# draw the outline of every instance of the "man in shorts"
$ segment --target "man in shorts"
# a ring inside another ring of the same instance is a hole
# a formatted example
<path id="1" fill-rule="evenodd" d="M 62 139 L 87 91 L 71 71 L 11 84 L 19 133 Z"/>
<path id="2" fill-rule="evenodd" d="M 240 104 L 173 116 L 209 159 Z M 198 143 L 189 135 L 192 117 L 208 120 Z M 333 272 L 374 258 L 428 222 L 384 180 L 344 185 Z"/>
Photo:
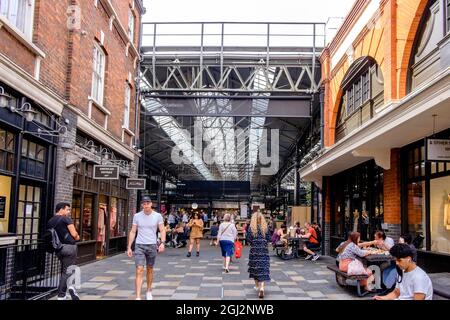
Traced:
<path id="1" fill-rule="evenodd" d="M 157 253 L 158 252 L 163 253 L 165 246 L 166 235 L 163 218 L 160 213 L 152 210 L 152 202 L 149 196 L 143 196 L 141 201 L 142 211 L 134 215 L 133 219 L 132 228 L 129 235 L 127 253 L 129 257 L 133 257 L 132 244 L 136 237 L 134 253 L 136 265 L 136 278 L 135 282 L 136 288 L 136 300 L 141 300 L 141 291 L 145 264 L 147 267 L 147 287 L 146 300 L 152 300 L 153 298 L 151 291 L 153 276 L 153 268 Z M 158 228 L 161 235 L 161 242 L 158 247 L 157 240 L 157 232 Z"/>

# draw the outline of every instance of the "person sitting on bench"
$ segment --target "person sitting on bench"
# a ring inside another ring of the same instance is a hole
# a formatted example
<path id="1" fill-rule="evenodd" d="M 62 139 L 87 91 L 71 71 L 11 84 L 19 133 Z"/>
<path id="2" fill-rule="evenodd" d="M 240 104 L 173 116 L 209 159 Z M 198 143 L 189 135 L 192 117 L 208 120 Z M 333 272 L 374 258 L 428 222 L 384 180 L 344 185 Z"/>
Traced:
<path id="1" fill-rule="evenodd" d="M 311 250 L 312 249 L 316 249 L 320 247 L 320 242 L 318 241 L 318 237 L 316 231 L 311 225 L 310 223 L 306 222 L 305 221 L 305 226 L 306 232 L 304 235 L 300 235 L 300 238 L 307 239 L 309 239 L 308 240 L 304 242 L 303 249 L 308 255 L 306 256 L 305 260 L 309 260 L 316 261 L 320 256 L 316 253 Z"/>
<path id="2" fill-rule="evenodd" d="M 360 239 L 360 232 L 351 232 L 348 237 L 348 239 L 345 243 L 340 245 L 337 250 L 339 254 L 339 270 L 344 272 L 348 272 L 348 267 L 350 263 L 359 258 L 372 254 L 370 251 L 360 249 L 357 245 Z M 363 285 L 367 291 L 370 291 L 367 284 L 373 282 L 373 276 L 372 272 L 368 269 L 366 269 L 366 273 L 370 275 L 368 279 L 361 281 L 361 285 Z"/>

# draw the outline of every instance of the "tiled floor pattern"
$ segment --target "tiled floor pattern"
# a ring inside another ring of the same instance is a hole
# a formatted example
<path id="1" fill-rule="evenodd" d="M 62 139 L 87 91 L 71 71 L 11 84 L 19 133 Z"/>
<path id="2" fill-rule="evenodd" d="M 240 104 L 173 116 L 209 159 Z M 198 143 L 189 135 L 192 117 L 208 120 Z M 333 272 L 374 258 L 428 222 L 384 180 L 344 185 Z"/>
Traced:
<path id="1" fill-rule="evenodd" d="M 194 257 L 186 258 L 186 249 L 167 248 L 165 252 L 157 257 L 154 272 L 154 279 L 152 292 L 155 300 L 160 299 L 181 299 L 185 300 L 198 299 L 249 300 L 258 299 L 253 280 L 248 278 L 247 267 L 248 247 L 244 248 L 243 257 L 231 264 L 230 273 L 226 274 L 222 269 L 222 260 L 219 247 L 210 247 L 205 240 L 202 244 L 200 257 Z M 298 259 L 283 261 L 271 252 L 271 282 L 266 284 L 266 299 L 277 300 L 346 299 L 357 299 L 354 288 L 341 288 L 336 283 L 334 274 L 327 269 L 325 265 L 334 263 L 334 259 L 329 257 L 322 257 L 315 262 Z M 108 299 L 135 300 L 134 290 L 135 270 L 134 261 L 123 254 L 99 261 L 82 266 L 81 271 L 82 288 L 78 291 L 82 299 Z M 144 279 L 143 292 L 145 292 L 146 285 Z"/>

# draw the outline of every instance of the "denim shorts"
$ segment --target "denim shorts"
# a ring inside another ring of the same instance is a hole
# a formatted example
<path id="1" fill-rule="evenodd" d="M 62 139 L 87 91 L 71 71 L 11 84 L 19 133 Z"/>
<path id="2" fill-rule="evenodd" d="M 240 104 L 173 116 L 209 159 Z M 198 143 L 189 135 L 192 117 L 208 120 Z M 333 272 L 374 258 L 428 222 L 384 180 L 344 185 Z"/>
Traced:
<path id="1" fill-rule="evenodd" d="M 155 244 L 148 244 L 150 245 L 142 244 L 136 244 L 134 253 L 135 257 L 135 262 L 136 266 L 144 266 L 153 267 L 154 265 L 157 253 L 157 245 Z"/>

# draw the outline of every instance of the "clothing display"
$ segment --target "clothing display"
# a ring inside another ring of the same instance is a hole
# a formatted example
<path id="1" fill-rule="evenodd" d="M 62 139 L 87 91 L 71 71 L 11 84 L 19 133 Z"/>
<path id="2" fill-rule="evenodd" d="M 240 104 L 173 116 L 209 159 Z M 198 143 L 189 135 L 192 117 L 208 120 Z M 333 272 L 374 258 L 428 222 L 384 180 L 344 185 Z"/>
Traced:
<path id="1" fill-rule="evenodd" d="M 450 199 L 448 204 L 447 202 L 444 206 L 444 223 L 446 230 L 450 230 Z M 450 195 L 449 196 L 450 198 Z"/>
<path id="2" fill-rule="evenodd" d="M 104 208 L 100 207 L 99 210 L 98 216 L 98 220 L 97 229 L 98 229 L 97 236 L 97 241 L 100 242 L 104 243 L 105 241 L 106 232 L 105 231 L 106 213 Z"/>

